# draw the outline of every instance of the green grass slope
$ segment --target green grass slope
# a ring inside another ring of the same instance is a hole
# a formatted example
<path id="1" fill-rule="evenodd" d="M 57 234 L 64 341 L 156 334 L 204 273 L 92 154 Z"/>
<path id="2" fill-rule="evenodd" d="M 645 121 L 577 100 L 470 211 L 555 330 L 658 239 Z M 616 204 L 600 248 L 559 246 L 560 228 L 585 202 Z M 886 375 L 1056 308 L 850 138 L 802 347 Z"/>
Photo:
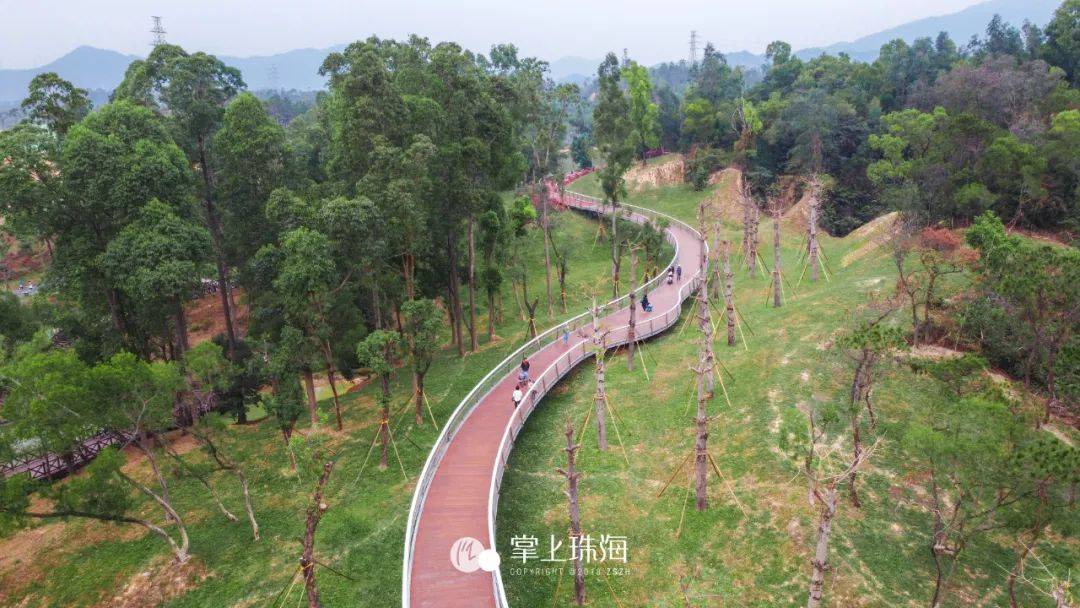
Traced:
<path id="1" fill-rule="evenodd" d="M 305 510 L 315 479 L 293 475 L 279 434 L 269 418 L 258 424 L 230 428 L 230 443 L 247 468 L 263 538 L 254 543 L 245 522 L 227 523 L 194 480 L 171 479 L 170 490 L 188 526 L 193 560 L 181 573 L 168 568 L 167 549 L 159 539 L 132 527 L 80 521 L 43 525 L 0 540 L 0 606 L 67 608 L 104 605 L 189 607 L 268 606 L 288 587 L 297 567 Z M 379 420 L 372 384 L 343 397 L 344 432 L 328 432 L 328 443 L 342 455 L 328 488 L 328 510 L 318 530 L 316 552 L 319 560 L 345 576 L 321 568 L 317 576 L 325 606 L 400 606 L 402 544 L 408 508 L 417 475 L 438 432 L 429 422 L 417 428 L 407 407 L 394 419 L 396 443 L 409 478 L 406 482 L 395 460 L 386 471 L 378 471 L 376 453 L 361 477 L 357 477 Z M 443 349 L 425 381 L 435 417 L 442 424 L 466 393 L 487 371 L 523 342 L 526 330 L 507 279 L 503 294 L 505 323 L 497 328 L 499 340 L 487 342 L 485 306 L 481 305 L 477 321 L 482 336 L 480 351 L 459 359 L 454 348 Z M 586 300 L 578 285 L 601 283 L 610 268 L 607 250 L 581 247 L 568 269 L 569 314 L 556 304 L 556 320 L 584 311 Z M 531 295 L 541 297 L 537 322 L 541 329 L 555 323 L 547 318 L 544 302 L 543 238 L 533 229 L 521 247 L 527 261 Z M 596 223 L 567 212 L 563 239 L 592 244 Z M 236 483 L 220 473 L 213 479 L 229 509 L 242 516 L 242 503 Z M 409 373 L 402 369 L 394 386 L 395 410 L 409 397 Z M 293 585 L 282 605 L 296 606 L 303 584 Z M 150 480 L 149 468 L 136 462 L 129 467 L 142 479 Z M 145 503 L 142 510 L 156 521 L 160 513 Z M 319 407 L 329 411 L 333 405 L 323 399 Z"/>
<path id="2" fill-rule="evenodd" d="M 719 394 L 711 403 L 709 449 L 725 478 L 709 477 L 710 510 L 695 512 L 688 466 L 660 498 L 657 494 L 693 446 L 693 375 L 687 368 L 696 364 L 699 334 L 694 327 L 676 329 L 644 346 L 648 370 L 627 371 L 624 353 L 609 354 L 607 386 L 623 446 L 609 421 L 609 452 L 597 450 L 595 422 L 584 429 L 579 456 L 582 519 L 585 534 L 627 536 L 629 563 L 605 563 L 585 577 L 590 607 L 671 606 L 792 606 L 805 605 L 817 512 L 808 505 L 806 481 L 780 432 L 782 417 L 800 414 L 810 403 L 844 399 L 850 383 L 850 365 L 828 345 L 873 290 L 892 292 L 895 271 L 884 247 L 875 251 L 857 236 L 846 239 L 822 238 L 822 247 L 831 263 L 832 281 L 803 282 L 779 310 L 765 304 L 769 279 L 735 270 L 736 305 L 746 320 L 747 344 L 729 348 L 720 329 L 716 355 L 731 374 L 724 378 L 731 406 Z M 920 479 L 908 477 L 896 444 L 912 412 L 943 396 L 938 386 L 900 366 L 891 366 L 874 390 L 882 443 L 860 477 L 864 509 L 856 510 L 844 499 L 835 522 L 825 596 L 827 606 L 926 606 L 932 593 L 933 567 L 927 546 L 931 530 Z M 586 363 L 555 389 L 531 417 L 512 453 L 499 504 L 498 541 L 510 603 L 517 608 L 572 605 L 572 580 L 568 567 L 554 573 L 534 569 L 554 564 L 513 561 L 512 537 L 538 537 L 540 557 L 548 557 L 551 536 L 565 543 L 557 557 L 568 558 L 565 480 L 555 469 L 565 465 L 565 423 L 571 420 L 579 432 L 593 403 L 594 373 Z M 1003 582 L 1015 559 L 1009 540 L 1003 536 L 968 548 L 947 606 L 1007 606 Z M 631 194 L 630 202 L 668 212 L 695 225 L 697 203 L 728 185 L 718 184 L 699 194 L 684 186 L 668 186 Z M 1055 539 L 1039 546 L 1043 558 L 1057 574 L 1077 569 L 1080 547 L 1076 540 Z M 796 284 L 803 233 L 785 225 L 782 262 L 791 283 Z M 762 218 L 762 257 L 772 266 L 772 220 Z M 1052 605 L 1052 601 L 1027 586 L 1020 591 L 1024 606 Z M 575 190 L 598 195 L 595 174 L 573 185 Z M 739 243 L 739 227 L 727 226 L 727 238 Z M 843 268 L 842 258 L 862 248 Z"/>

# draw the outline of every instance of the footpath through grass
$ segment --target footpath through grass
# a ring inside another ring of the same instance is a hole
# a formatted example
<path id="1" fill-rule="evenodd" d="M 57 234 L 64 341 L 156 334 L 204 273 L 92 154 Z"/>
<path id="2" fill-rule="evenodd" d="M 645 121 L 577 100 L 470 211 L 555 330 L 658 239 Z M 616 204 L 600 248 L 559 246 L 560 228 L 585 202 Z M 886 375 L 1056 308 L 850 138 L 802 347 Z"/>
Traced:
<path id="1" fill-rule="evenodd" d="M 852 367 L 829 346 L 872 290 L 892 291 L 895 275 L 885 248 L 862 255 L 845 268 L 839 261 L 866 242 L 823 237 L 822 246 L 831 264 L 832 281 L 803 282 L 779 310 L 765 304 L 769 279 L 735 271 L 736 303 L 746 320 L 747 344 L 728 348 L 721 325 L 716 346 L 717 357 L 731 374 L 724 377 L 731 405 L 719 393 L 711 403 L 709 448 L 724 478 L 709 474 L 709 511 L 695 512 L 688 465 L 659 499 L 661 489 L 693 447 L 694 379 L 689 367 L 696 364 L 700 336 L 695 327 L 677 328 L 644 346 L 648 376 L 638 360 L 635 372 L 628 372 L 624 352 L 609 354 L 607 389 L 624 446 L 608 421 L 609 451 L 597 450 L 595 422 L 590 418 L 578 451 L 583 529 L 597 541 L 602 534 L 627 537 L 629 563 L 606 562 L 586 576 L 589 607 L 788 606 L 805 605 L 817 512 L 808 505 L 806 479 L 800 474 L 801 454 L 791 454 L 780 423 L 786 417 L 803 416 L 808 404 L 845 399 Z M 903 366 L 891 366 L 874 391 L 882 443 L 860 478 L 864 509 L 854 510 L 844 497 L 835 523 L 825 595 L 827 606 L 926 606 L 933 589 L 933 566 L 927 547 L 931 531 L 929 514 L 917 505 L 925 496 L 922 480 L 909 477 L 896 445 L 912 412 L 943 396 L 941 389 Z M 586 363 L 555 388 L 531 417 L 512 454 L 499 505 L 498 544 L 511 606 L 533 608 L 572 605 L 573 584 L 568 567 L 554 573 L 539 568 L 564 565 L 513 559 L 513 537 L 537 537 L 539 558 L 549 558 L 551 536 L 564 544 L 555 557 L 569 558 L 565 480 L 555 469 L 566 465 L 564 425 L 571 420 L 579 433 L 593 403 L 595 384 L 592 363 Z M 1016 557 L 1004 535 L 968 548 L 946 606 L 1007 606 L 1003 582 Z M 695 225 L 697 203 L 723 184 L 699 194 L 680 184 L 630 194 L 629 202 L 667 212 Z M 1043 560 L 1059 575 L 1080 564 L 1080 546 L 1075 539 L 1053 539 L 1038 546 Z M 792 285 L 799 277 L 803 231 L 784 225 L 783 266 Z M 1053 606 L 1053 601 L 1026 585 L 1019 593 L 1023 606 Z M 772 220 L 761 219 L 762 257 L 772 266 Z M 574 184 L 575 191 L 598 194 L 595 175 Z M 729 225 L 727 237 L 738 245 L 740 229 Z"/>
<path id="2" fill-rule="evenodd" d="M 281 437 L 269 418 L 258 424 L 230 427 L 230 442 L 247 469 L 263 539 L 253 543 L 246 522 L 229 523 L 219 514 L 196 481 L 170 478 L 170 490 L 188 526 L 193 560 L 181 573 L 167 567 L 168 552 L 161 540 L 134 527 L 76 520 L 39 526 L 0 540 L 0 606 L 78 607 L 112 605 L 114 596 L 128 596 L 126 606 L 210 607 L 269 606 L 288 586 L 297 568 L 305 510 L 315 481 L 292 474 Z M 392 422 L 408 482 L 394 458 L 386 471 L 378 471 L 376 453 L 361 477 L 357 477 L 379 420 L 372 383 L 343 397 L 344 432 L 327 432 L 330 445 L 342 455 L 328 488 L 328 510 L 317 532 L 316 555 L 344 577 L 322 568 L 317 575 L 324 606 L 400 606 L 402 544 L 408 507 L 418 473 L 438 432 L 429 421 L 416 428 L 409 408 L 402 408 Z M 454 348 L 444 348 L 425 380 L 435 418 L 443 424 L 460 400 L 487 371 L 523 342 L 526 330 L 507 280 L 502 294 L 505 323 L 497 327 L 498 341 L 487 341 L 485 307 L 481 305 L 477 320 L 481 336 L 480 351 L 459 359 Z M 587 300 L 578 285 L 601 284 L 610 267 L 607 250 L 582 246 L 569 265 L 569 312 L 564 314 L 556 303 L 556 321 L 583 311 Z M 547 318 L 544 296 L 543 238 L 535 229 L 522 244 L 522 256 L 527 260 L 530 295 L 542 297 L 536 319 L 541 330 L 557 322 Z M 596 232 L 596 223 L 566 212 L 564 238 L 591 244 Z M 217 474 L 213 481 L 234 513 L 243 514 L 238 487 L 227 475 Z M 409 397 L 410 375 L 403 368 L 394 384 L 395 410 Z M 281 605 L 296 606 L 303 585 L 297 583 Z M 139 478 L 150 480 L 149 468 L 136 461 L 128 467 Z M 145 502 L 140 508 L 156 522 L 159 512 Z M 323 399 L 319 407 L 329 411 L 331 404 Z"/>

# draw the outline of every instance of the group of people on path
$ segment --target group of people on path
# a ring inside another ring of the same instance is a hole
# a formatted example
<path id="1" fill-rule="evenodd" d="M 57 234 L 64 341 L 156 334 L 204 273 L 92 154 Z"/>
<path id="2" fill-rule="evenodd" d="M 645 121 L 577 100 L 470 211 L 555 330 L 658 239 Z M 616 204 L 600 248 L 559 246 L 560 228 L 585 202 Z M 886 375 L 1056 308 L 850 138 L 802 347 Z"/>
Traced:
<path id="1" fill-rule="evenodd" d="M 524 392 L 532 382 L 529 375 L 530 363 L 527 357 L 522 359 L 518 376 L 517 382 L 512 393 L 512 403 L 514 408 L 517 408 L 524 397 Z M 667 284 L 671 285 L 682 280 L 682 269 L 681 265 L 677 264 L 668 268 L 667 279 Z M 653 308 L 647 293 L 642 296 L 640 302 L 640 306 L 645 313 L 652 312 Z M 564 325 L 563 332 L 563 339 L 565 345 L 569 340 L 569 327 Z"/>
<path id="2" fill-rule="evenodd" d="M 524 396 L 523 389 L 527 389 L 531 381 L 529 375 L 529 370 L 531 365 L 527 357 L 522 359 L 518 376 L 518 380 L 512 395 L 513 408 L 517 408 Z"/>

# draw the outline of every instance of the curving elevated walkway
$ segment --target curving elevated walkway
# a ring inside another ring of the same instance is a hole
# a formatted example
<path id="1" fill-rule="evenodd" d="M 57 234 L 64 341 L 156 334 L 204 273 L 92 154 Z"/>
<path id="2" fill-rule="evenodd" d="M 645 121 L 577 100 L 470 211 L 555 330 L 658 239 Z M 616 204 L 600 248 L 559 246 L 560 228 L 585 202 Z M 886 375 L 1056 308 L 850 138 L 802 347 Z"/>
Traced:
<path id="1" fill-rule="evenodd" d="M 412 500 L 405 538 L 401 604 L 405 608 L 506 607 L 506 600 L 500 572 L 461 572 L 450 563 L 451 546 L 462 537 L 476 538 L 487 548 L 495 546 L 495 520 L 500 486 L 513 441 L 542 396 L 578 364 L 590 356 L 591 320 L 588 312 L 540 334 L 498 365 L 466 396 L 445 425 L 426 462 Z M 639 340 L 662 332 L 678 322 L 682 303 L 700 282 L 700 236 L 690 226 L 655 211 L 622 204 L 625 219 L 641 223 L 654 218 L 669 221 L 666 237 L 677 250 L 671 264 L 682 264 L 682 281 L 673 285 L 664 284 L 664 273 L 643 285 L 637 294 L 648 293 L 653 313 L 636 312 L 636 335 Z M 629 302 L 626 295 L 601 307 L 601 324 L 609 333 L 605 344 L 610 348 L 628 343 Z M 514 409 L 511 399 L 521 357 L 528 356 L 533 384 L 519 408 Z M 595 217 L 605 214 L 605 207 L 596 199 L 568 192 L 563 204 Z"/>

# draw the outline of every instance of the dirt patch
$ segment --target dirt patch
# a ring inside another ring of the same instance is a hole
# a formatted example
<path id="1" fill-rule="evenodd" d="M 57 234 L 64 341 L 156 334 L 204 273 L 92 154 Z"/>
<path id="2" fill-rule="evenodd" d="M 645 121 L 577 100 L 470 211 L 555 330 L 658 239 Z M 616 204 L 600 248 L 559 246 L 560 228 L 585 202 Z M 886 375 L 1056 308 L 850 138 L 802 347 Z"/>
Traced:
<path id="1" fill-rule="evenodd" d="M 668 161 L 643 166 L 638 164 L 627 171 L 624 178 L 630 190 L 639 191 L 649 188 L 679 184 L 683 182 L 685 168 L 684 159 L 681 155 L 677 155 Z"/>
<path id="2" fill-rule="evenodd" d="M 133 576 L 116 595 L 97 604 L 96 608 L 148 608 L 159 605 L 173 598 L 183 595 L 187 590 L 196 586 L 207 577 L 206 569 L 198 560 L 193 559 L 184 564 L 176 564 L 170 558 L 163 557 L 154 562 L 149 568 Z"/>
<path id="3" fill-rule="evenodd" d="M 192 346 L 197 345 L 225 332 L 225 324 L 220 294 L 212 293 L 188 302 L 185 307 L 188 318 L 189 332 L 189 340 Z M 236 331 L 241 336 L 246 335 L 249 313 L 249 307 L 245 302 L 244 291 L 238 287 L 233 290 L 235 304 L 233 311 L 236 322 Z"/>
<path id="4" fill-rule="evenodd" d="M 710 195 L 707 204 L 711 206 L 714 215 L 727 222 L 741 224 L 743 220 L 743 207 L 741 194 L 743 181 L 742 173 L 738 169 L 728 168 L 712 174 L 709 182 L 717 186 Z"/>
<path id="5" fill-rule="evenodd" d="M 4 233 L 0 235 L 0 281 L 17 280 L 40 272 L 46 265 L 49 259 L 48 253 L 45 247 L 40 245 L 35 245 L 27 249 L 20 249 L 19 244 L 11 235 Z M 0 227 L 4 222 L 0 216 Z"/>
<path id="6" fill-rule="evenodd" d="M 0 585 L 10 599 L 21 589 L 32 582 L 41 578 L 45 569 L 40 558 L 47 550 L 62 540 L 66 524 L 57 522 L 20 531 L 0 541 Z"/>
<path id="7" fill-rule="evenodd" d="M 845 238 L 860 241 L 866 241 L 862 245 L 846 254 L 841 261 L 841 267 L 847 267 L 852 263 L 865 257 L 887 243 L 892 236 L 893 230 L 899 218 L 898 212 L 891 212 L 872 220 L 852 232 Z"/>
<path id="8" fill-rule="evenodd" d="M 910 351 L 914 357 L 935 360 L 943 360 L 954 359 L 962 357 L 964 353 L 956 350 L 941 346 L 928 344 L 924 344 L 914 348 Z"/>

